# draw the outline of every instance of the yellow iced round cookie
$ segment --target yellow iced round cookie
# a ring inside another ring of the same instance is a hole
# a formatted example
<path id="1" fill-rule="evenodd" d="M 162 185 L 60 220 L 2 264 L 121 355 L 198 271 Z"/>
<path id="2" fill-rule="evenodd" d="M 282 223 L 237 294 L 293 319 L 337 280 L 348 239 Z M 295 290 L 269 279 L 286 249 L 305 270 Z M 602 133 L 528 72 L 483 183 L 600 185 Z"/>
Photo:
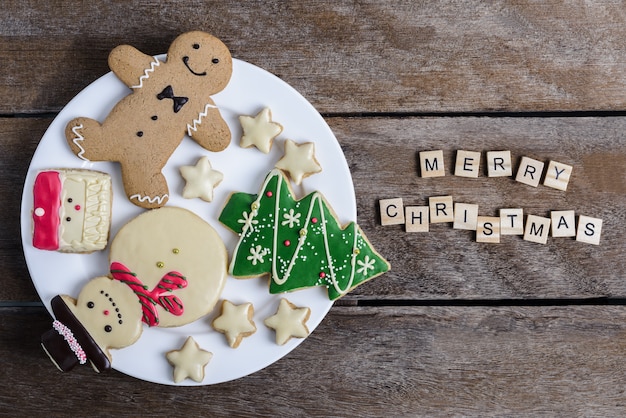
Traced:
<path id="1" fill-rule="evenodd" d="M 207 222 L 188 210 L 174 207 L 164 207 L 143 213 L 122 227 L 111 244 L 110 254 L 111 272 L 112 277 L 129 285 L 135 292 L 144 307 L 144 322 L 152 326 L 180 326 L 191 322 L 210 312 L 219 299 L 226 279 L 227 259 L 227 251 L 219 235 Z"/>

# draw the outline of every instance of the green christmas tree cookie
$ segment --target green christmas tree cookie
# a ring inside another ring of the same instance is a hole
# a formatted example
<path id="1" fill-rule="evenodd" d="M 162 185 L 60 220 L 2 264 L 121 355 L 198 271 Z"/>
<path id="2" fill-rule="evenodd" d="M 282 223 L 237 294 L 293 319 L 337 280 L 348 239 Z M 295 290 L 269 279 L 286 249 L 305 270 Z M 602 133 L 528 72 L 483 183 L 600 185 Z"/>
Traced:
<path id="1" fill-rule="evenodd" d="M 229 273 L 238 278 L 258 277 L 267 274 L 270 278 L 270 293 L 274 294 L 317 286 L 327 286 L 329 299 L 335 300 L 361 284 L 389 270 L 390 264 L 376 252 L 356 223 L 352 222 L 342 228 L 328 204 L 319 192 L 314 192 L 299 200 L 295 199 L 287 179 L 281 170 L 273 170 L 267 175 L 259 194 L 235 193 L 231 195 L 219 218 L 221 223 L 241 236 L 234 250 Z"/>

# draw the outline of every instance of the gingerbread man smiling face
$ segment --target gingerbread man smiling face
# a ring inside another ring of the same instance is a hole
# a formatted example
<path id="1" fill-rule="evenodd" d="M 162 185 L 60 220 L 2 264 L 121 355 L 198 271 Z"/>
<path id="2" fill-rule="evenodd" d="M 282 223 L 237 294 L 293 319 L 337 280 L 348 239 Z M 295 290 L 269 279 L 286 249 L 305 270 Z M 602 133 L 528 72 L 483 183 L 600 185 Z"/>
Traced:
<path id="1" fill-rule="evenodd" d="M 109 67 L 122 82 L 132 89 L 132 93 L 120 100 L 102 123 L 92 119 L 81 117 L 73 119 L 67 124 L 65 132 L 67 141 L 72 151 L 79 157 L 88 161 L 112 161 L 120 163 L 125 192 L 132 203 L 145 208 L 163 207 L 169 197 L 168 185 L 161 171 L 186 134 L 208 151 L 221 151 L 230 144 L 231 133 L 210 96 L 226 88 L 232 74 L 232 58 L 228 49 L 220 40 L 204 32 L 195 31 L 183 34 L 176 38 L 168 50 L 167 60 L 163 62 L 128 45 L 117 46 L 109 55 Z"/>

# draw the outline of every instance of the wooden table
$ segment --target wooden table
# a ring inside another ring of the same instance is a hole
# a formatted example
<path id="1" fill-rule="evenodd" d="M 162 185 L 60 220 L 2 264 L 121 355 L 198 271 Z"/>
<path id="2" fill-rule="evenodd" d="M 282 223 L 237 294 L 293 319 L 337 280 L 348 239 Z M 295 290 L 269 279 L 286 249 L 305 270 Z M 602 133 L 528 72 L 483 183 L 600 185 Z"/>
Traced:
<path id="1" fill-rule="evenodd" d="M 3 378 L 0 387 L 0 415 L 58 415 L 295 416 L 469 416 L 503 415 L 620 416 L 626 414 L 626 256 L 626 114 L 626 13 L 621 2 L 485 2 L 340 1 L 250 2 L 135 1 L 107 3 L 7 1 L 0 16 L 0 125 L 1 156 L 0 245 L 0 352 Z M 308 339 L 289 355 L 256 374 L 228 383 L 196 388 L 168 387 L 140 381 L 115 371 L 100 376 L 85 367 L 63 375 L 52 366 L 37 342 L 52 321 L 32 285 L 21 249 L 19 219 L 22 188 L 32 154 L 51 120 L 74 95 L 107 71 L 107 53 L 118 44 L 129 43 L 149 54 L 163 53 L 177 34 L 196 28 L 214 34 L 230 46 L 233 56 L 273 72 L 303 94 L 322 114 L 338 138 L 350 167 L 356 191 L 359 224 L 380 252 L 391 261 L 392 270 L 342 298 Z M 548 238 L 547 244 L 534 244 L 516 236 L 503 237 L 500 244 L 477 243 L 473 232 L 454 229 L 450 223 L 432 224 L 428 233 L 406 233 L 403 225 L 381 226 L 378 200 L 402 197 L 405 205 L 425 205 L 431 196 L 452 195 L 455 201 L 478 204 L 481 215 L 497 216 L 499 208 L 522 207 L 527 214 L 549 216 L 551 210 L 567 210 L 604 220 L 600 245 L 585 244 L 570 238 Z M 539 185 L 536 189 L 509 178 L 490 178 L 482 168 L 477 179 L 452 175 L 457 151 L 511 150 L 514 172 L 522 156 L 573 165 L 572 177 L 566 192 Z M 447 176 L 423 179 L 418 168 L 418 151 L 443 150 Z"/>

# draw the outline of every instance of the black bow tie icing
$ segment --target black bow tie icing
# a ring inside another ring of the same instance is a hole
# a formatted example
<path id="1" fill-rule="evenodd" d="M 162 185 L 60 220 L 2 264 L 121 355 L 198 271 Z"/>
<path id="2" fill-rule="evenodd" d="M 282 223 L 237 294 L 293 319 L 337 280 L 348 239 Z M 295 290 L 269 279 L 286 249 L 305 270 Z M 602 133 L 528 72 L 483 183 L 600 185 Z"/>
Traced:
<path id="1" fill-rule="evenodd" d="M 174 96 L 173 90 L 170 84 L 164 88 L 162 92 L 157 95 L 158 100 L 169 99 L 173 99 L 173 107 L 174 113 L 177 113 L 183 106 L 188 101 L 188 97 L 180 97 Z"/>

